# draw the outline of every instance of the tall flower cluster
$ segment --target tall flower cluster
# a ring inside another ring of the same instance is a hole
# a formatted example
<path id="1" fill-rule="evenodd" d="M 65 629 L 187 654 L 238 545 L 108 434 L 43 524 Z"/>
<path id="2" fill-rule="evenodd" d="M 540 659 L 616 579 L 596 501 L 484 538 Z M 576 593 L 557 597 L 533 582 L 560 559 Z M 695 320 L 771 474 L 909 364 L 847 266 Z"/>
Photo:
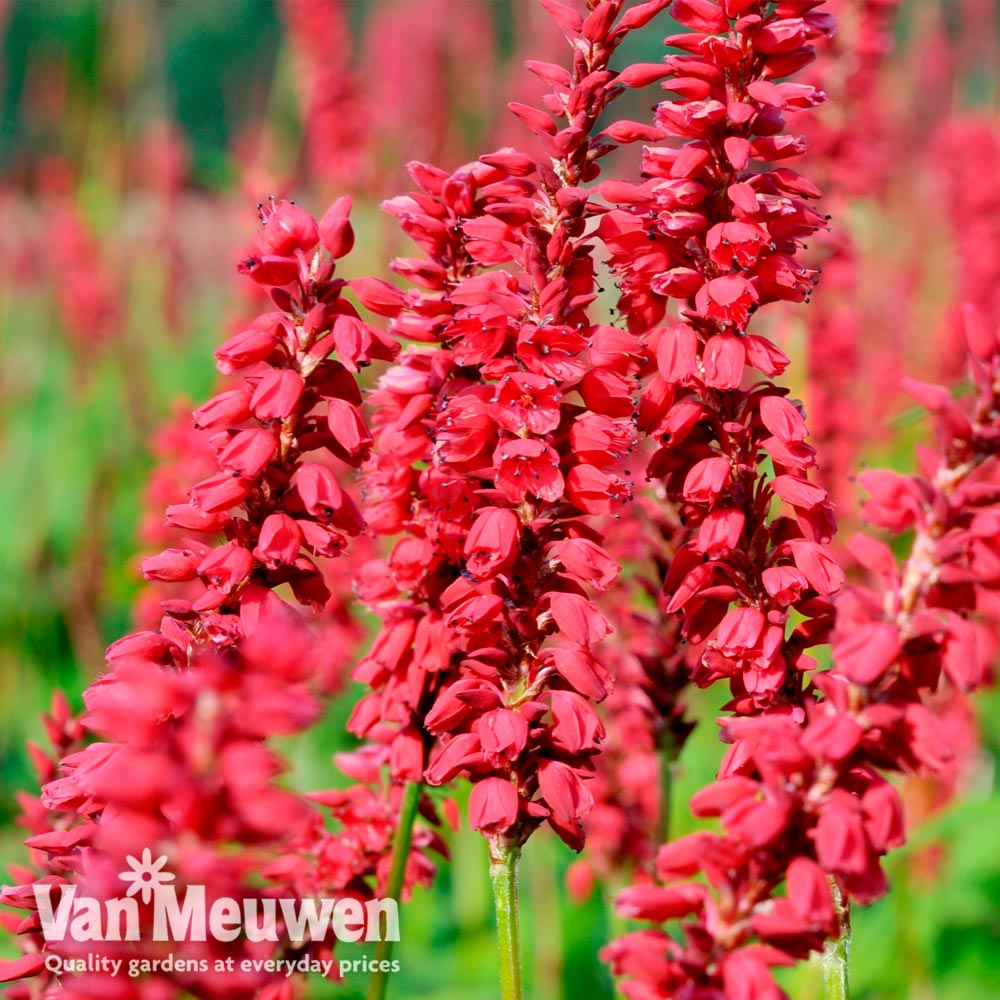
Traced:
<path id="1" fill-rule="evenodd" d="M 995 607 L 997 580 L 992 532 L 982 530 L 997 515 L 996 462 L 1000 409 L 996 391 L 1000 344 L 990 329 L 972 317 L 967 329 L 976 397 L 964 408 L 944 388 L 911 382 L 910 390 L 935 417 L 940 449 L 926 455 L 922 474 L 909 477 L 883 470 L 864 473 L 865 517 L 892 534 L 914 530 L 910 549 L 900 563 L 882 541 L 858 535 L 850 549 L 876 582 L 873 587 L 851 585 L 838 596 L 833 669 L 814 674 L 804 702 L 805 724 L 777 715 L 731 721 L 726 728 L 734 741 L 718 781 L 691 800 L 696 815 L 721 817 L 723 834 L 696 833 L 661 848 L 656 870 L 665 887 L 631 889 L 622 896 L 627 911 L 657 922 L 685 917 L 683 946 L 660 931 L 639 932 L 608 949 L 618 969 L 637 978 L 625 987 L 631 997 L 668 997 L 693 980 L 706 998 L 721 986 L 728 995 L 779 996 L 766 967 L 802 958 L 836 930 L 842 900 L 872 901 L 888 889 L 877 857 L 905 840 L 899 795 L 883 776 L 887 770 L 930 775 L 947 768 L 953 751 L 947 733 L 925 702 L 940 687 L 971 691 L 986 681 L 990 631 L 975 621 L 975 609 Z M 701 870 L 715 891 L 683 879 Z M 773 895 L 782 880 L 788 885 L 785 896 Z M 834 878 L 834 899 L 825 884 L 828 875 Z"/>
<path id="2" fill-rule="evenodd" d="M 955 302 L 965 304 L 950 307 L 935 342 L 931 370 L 937 372 L 932 378 L 945 384 L 958 381 L 963 373 L 962 363 L 968 321 L 991 329 L 998 317 L 995 295 L 995 258 L 991 249 L 1000 234 L 996 224 L 997 189 L 987 168 L 981 179 L 974 181 L 969 171 L 969 156 L 982 165 L 995 160 L 1000 146 L 994 125 L 980 113 L 956 114 L 939 127 L 937 138 L 946 152 L 944 159 L 932 161 L 933 183 L 947 201 Z M 932 706 L 956 751 L 955 759 L 932 779 L 914 776 L 901 785 L 909 825 L 917 823 L 953 802 L 981 763 L 979 726 L 972 700 L 961 691 L 949 686 L 937 693 Z M 997 630 L 986 627 L 992 615 L 995 622 L 996 610 L 988 593 L 977 593 L 977 657 L 985 666 L 996 662 Z M 935 844 L 914 858 L 916 868 L 927 875 L 937 869 L 943 845 Z M 956 156 L 954 151 L 961 146 L 970 151 L 967 157 Z"/>
<path id="3" fill-rule="evenodd" d="M 597 291 L 588 221 L 598 210 L 582 185 L 599 175 L 598 159 L 641 126 L 621 122 L 596 136 L 598 117 L 625 86 L 641 86 L 663 75 L 662 67 L 634 66 L 615 74 L 608 65 L 622 38 L 664 9 L 666 0 L 633 5 L 607 0 L 584 16 L 561 4 L 547 5 L 573 46 L 572 70 L 544 63 L 529 67 L 552 87 L 543 109 L 514 104 L 511 109 L 535 133 L 544 155 L 537 158 L 507 148 L 451 174 L 421 163 L 410 166 L 420 190 L 386 205 L 427 256 L 396 261 L 393 268 L 422 288 L 403 295 L 371 282 L 355 286 L 366 305 L 395 311 L 394 332 L 435 347 L 413 347 L 382 380 L 375 395 L 376 459 L 366 479 L 371 526 L 381 534 L 405 533 L 388 559 L 365 576 L 362 596 L 385 609 L 385 625 L 356 675 L 376 689 L 357 706 L 351 726 L 364 735 L 387 720 L 399 726 L 392 747 L 397 775 L 441 785 L 461 774 L 472 778 L 471 821 L 494 843 L 516 849 L 543 820 L 576 849 L 583 843 L 581 819 L 592 803 L 586 782 L 603 730 L 592 705 L 610 690 L 610 677 L 594 651 L 609 629 L 591 596 L 611 586 L 618 570 L 592 520 L 618 512 L 631 496 L 634 397 L 641 350 L 636 337 L 588 318 Z"/>
<path id="4" fill-rule="evenodd" d="M 682 611 L 687 641 L 708 644 L 694 679 L 700 684 L 728 678 L 738 713 L 795 704 L 800 668 L 809 662 L 804 650 L 830 626 L 830 595 L 841 585 L 842 573 L 822 546 L 835 526 L 826 493 L 807 478 L 815 462 L 800 409 L 770 379 L 784 370 L 789 359 L 765 337 L 747 331 L 751 315 L 768 302 L 806 298 L 818 276 L 796 260 L 800 242 L 826 223 L 809 202 L 819 191 L 787 167 L 757 169 L 750 161 L 781 161 L 804 151 L 799 137 L 783 132 L 784 114 L 816 106 L 824 96 L 812 86 L 775 82 L 811 60 L 810 39 L 832 31 L 831 20 L 811 3 L 674 4 L 673 15 L 695 31 L 667 39 L 685 54 L 668 56 L 666 88 L 684 96 L 657 106 L 656 121 L 663 134 L 688 139 L 678 147 L 649 146 L 644 151 L 645 184 L 605 183 L 601 190 L 621 207 L 606 213 L 599 225 L 622 289 L 620 309 L 656 355 L 656 372 L 642 395 L 639 429 L 659 444 L 647 470 L 660 480 L 692 536 L 675 556 L 665 586 L 671 611 Z M 808 621 L 786 638 L 785 626 L 793 608 Z M 659 327 L 671 299 L 679 304 L 682 319 Z M 768 377 L 743 389 L 747 365 Z M 783 502 L 783 516 L 771 518 L 774 502 Z M 775 475 L 764 475 L 763 457 L 770 459 Z"/>
<path id="5" fill-rule="evenodd" d="M 355 374 L 374 357 L 392 358 L 393 343 L 364 323 L 346 299 L 334 265 L 353 243 L 346 202 L 338 202 L 319 223 L 291 203 L 272 204 L 262 215 L 263 227 L 239 267 L 266 290 L 279 310 L 263 315 L 216 350 L 219 369 L 239 379 L 193 414 L 199 440 L 215 456 L 210 471 L 203 457 L 191 465 L 210 473 L 189 489 L 190 501 L 167 507 L 167 525 L 184 533 L 179 542 L 143 562 L 144 577 L 160 584 L 185 584 L 184 593 L 164 600 L 159 628 L 124 637 L 107 650 L 108 672 L 88 689 L 83 727 L 100 741 L 78 746 L 61 737 L 71 724 L 62 711 L 54 725 L 59 765 L 41 759 L 43 786 L 38 804 L 28 803 L 29 844 L 43 863 L 44 882 L 104 899 L 118 895 L 125 859 L 146 847 L 168 856 L 179 885 L 206 884 L 209 898 L 330 892 L 371 896 L 383 869 L 397 804 L 369 788 L 313 796 L 331 811 L 342 830 L 327 832 L 316 809 L 275 782 L 283 767 L 267 738 L 301 732 L 319 718 L 322 696 L 338 684 L 346 653 L 336 628 L 316 633 L 276 589 L 286 587 L 297 604 L 321 613 L 332 597 L 319 561 L 338 556 L 363 525 L 358 509 L 338 481 L 338 470 L 362 463 L 371 440 L 362 418 Z M 2 970 L 5 979 L 40 973 L 47 952 L 70 956 L 82 945 L 42 941 L 31 872 L 21 872 L 18 886 L 3 891 L 3 902 L 29 911 L 20 927 L 27 957 Z M 285 991 L 281 976 L 262 971 L 242 978 L 210 970 L 179 974 L 170 981 L 197 996 L 254 995 L 263 989 Z M 245 939 L 222 951 L 268 957 L 280 949 L 329 951 L 331 941 L 279 941 L 255 948 Z M 107 976 L 89 974 L 61 980 L 72 995 L 94 995 L 112 988 Z M 184 958 L 219 957 L 217 943 L 184 945 Z M 154 974 L 130 989 L 162 996 L 162 978 Z M 428 863 L 416 861 L 410 878 L 427 879 Z M 110 955 L 129 954 L 130 945 L 110 942 Z M 417 850 L 432 842 L 422 833 Z"/>
<path id="6" fill-rule="evenodd" d="M 194 641 L 224 642 L 252 633 L 257 615 L 278 610 L 284 603 L 274 589 L 286 583 L 298 603 L 320 612 L 331 595 L 315 559 L 336 557 L 364 525 L 355 503 L 337 482 L 336 468 L 361 464 L 372 442 L 359 409 L 361 399 L 354 375 L 375 357 L 390 358 L 395 352 L 391 342 L 360 319 L 355 308 L 341 295 L 346 283 L 335 276 L 335 260 L 349 250 L 353 240 L 345 202 L 338 202 L 319 224 L 293 203 L 277 203 L 262 214 L 264 226 L 239 268 L 267 290 L 280 311 L 266 313 L 216 349 L 216 360 L 223 375 L 242 374 L 240 381 L 200 406 L 193 415 L 196 429 L 209 431 L 216 469 L 189 489 L 190 502 L 167 507 L 166 522 L 192 536 L 186 546 L 169 548 L 143 562 L 145 579 L 166 582 L 200 581 L 201 593 L 195 600 L 164 608 L 170 623 L 186 631 Z M 212 546 L 196 537 L 221 535 L 226 541 Z"/>
<path id="7" fill-rule="evenodd" d="M 813 460 L 802 415 L 771 382 L 742 387 L 746 362 L 768 377 L 781 373 L 787 360 L 746 330 L 751 313 L 770 300 L 804 298 L 813 277 L 794 259 L 798 244 L 822 221 L 801 198 L 817 193 L 810 183 L 783 167 L 763 173 L 747 169 L 750 160 L 782 159 L 803 150 L 797 138 L 781 134 L 781 110 L 811 107 L 822 98 L 813 86 L 773 82 L 809 61 L 809 38 L 826 35 L 831 24 L 812 4 L 706 4 L 673 6 L 676 17 L 697 33 L 667 40 L 689 54 L 666 59 L 681 79 L 665 82 L 685 99 L 659 107 L 656 121 L 689 142 L 676 149 L 646 151 L 647 185 L 608 192 L 610 197 L 637 208 L 607 214 L 601 231 L 611 243 L 633 329 L 661 320 L 666 298 L 681 299 L 684 322 L 655 333 L 659 374 L 646 398 L 660 403 L 655 433 L 665 441 L 649 470 L 663 477 L 693 536 L 675 560 L 667 587 L 690 640 L 705 644 L 697 683 L 728 678 L 734 696 L 722 732 L 731 744 L 717 782 L 697 794 L 690 804 L 696 815 L 721 817 L 722 834 L 699 833 L 662 847 L 655 868 L 663 887 L 637 886 L 622 895 L 623 912 L 657 922 L 684 918 L 680 940 L 656 930 L 629 936 L 606 950 L 631 997 L 779 996 L 769 967 L 796 961 L 837 935 L 847 900 L 870 901 L 886 890 L 878 857 L 904 839 L 898 794 L 880 773 L 887 769 L 934 770 L 947 754 L 924 700 L 945 664 L 904 680 L 898 667 L 906 643 L 919 640 L 890 598 L 865 600 L 852 588 L 839 600 L 833 646 L 836 670 L 805 676 L 815 664 L 805 650 L 829 639 L 843 573 L 824 546 L 834 527 L 826 493 L 806 477 Z M 980 344 L 980 429 L 973 433 L 945 391 L 915 386 L 920 399 L 940 413 L 961 454 L 982 452 L 977 444 L 996 409 L 991 394 L 993 341 Z M 945 648 L 970 632 L 967 625 L 946 626 L 939 611 L 923 623 Z M 660 186 L 689 198 L 657 211 Z M 788 634 L 785 628 L 793 608 L 805 620 Z M 770 516 L 775 497 L 792 513 Z M 769 456 L 775 475 L 765 476 L 759 461 Z M 700 871 L 709 885 L 685 881 Z M 652 245 L 646 256 L 640 250 L 643 234 Z M 968 670 L 958 683 L 975 684 Z"/>
<path id="8" fill-rule="evenodd" d="M 784 132 L 786 116 L 817 106 L 825 97 L 814 85 L 782 81 L 813 59 L 813 42 L 832 32 L 832 20 L 812 3 L 706 2 L 675 2 L 671 12 L 691 32 L 666 39 L 680 54 L 667 56 L 665 88 L 679 97 L 658 106 L 655 121 L 662 134 L 686 140 L 678 146 L 649 146 L 644 151 L 645 184 L 603 184 L 605 197 L 620 206 L 603 217 L 599 226 L 622 290 L 620 310 L 656 353 L 656 370 L 642 397 L 639 428 L 660 444 L 649 465 L 648 474 L 661 480 L 690 535 L 674 556 L 664 587 L 669 611 L 681 612 L 683 637 L 703 650 L 691 678 L 701 686 L 725 679 L 733 694 L 724 733 L 734 743 L 723 769 L 725 793 L 711 785 L 691 803 L 697 814 L 721 813 L 730 793 L 739 816 L 725 837 L 669 845 L 658 855 L 657 876 L 664 881 L 704 871 L 717 896 L 698 885 L 637 886 L 622 897 L 627 913 L 655 920 L 689 916 L 681 944 L 658 931 L 627 938 L 607 950 L 616 970 L 636 977 L 624 987 L 632 996 L 671 996 L 685 985 L 693 996 L 736 995 L 736 980 L 748 980 L 745 996 L 767 996 L 774 988 L 767 966 L 788 959 L 787 953 L 752 944 L 751 916 L 788 874 L 795 889 L 783 929 L 803 955 L 838 926 L 821 867 L 809 855 L 792 859 L 773 848 L 795 815 L 793 794 L 757 798 L 766 776 L 783 788 L 788 774 L 761 751 L 764 732 L 797 746 L 805 719 L 804 675 L 815 663 L 806 650 L 826 638 L 834 620 L 831 596 L 843 585 L 843 573 L 825 547 L 835 527 L 826 492 L 808 478 L 815 461 L 801 411 L 772 380 L 789 361 L 768 339 L 747 330 L 752 315 L 769 302 L 807 299 L 818 276 L 797 259 L 803 241 L 826 224 L 810 203 L 819 193 L 812 183 L 785 166 L 765 168 L 805 152 L 802 137 Z M 680 319 L 661 326 L 671 299 L 679 305 Z M 766 377 L 744 388 L 747 365 Z M 772 867 L 758 869 L 757 854 Z"/>

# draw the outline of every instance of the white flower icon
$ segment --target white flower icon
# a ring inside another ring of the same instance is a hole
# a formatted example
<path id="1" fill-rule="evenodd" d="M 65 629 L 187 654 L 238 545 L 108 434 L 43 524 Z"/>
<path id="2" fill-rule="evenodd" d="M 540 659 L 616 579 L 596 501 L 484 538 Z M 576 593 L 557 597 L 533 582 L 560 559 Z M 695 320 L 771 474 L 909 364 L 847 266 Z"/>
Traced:
<path id="1" fill-rule="evenodd" d="M 125 857 L 131 869 L 118 874 L 123 881 L 131 884 L 127 891 L 127 896 L 132 896 L 141 891 L 143 904 L 148 904 L 152 895 L 165 884 L 174 880 L 174 874 L 162 870 L 168 859 L 166 855 L 162 855 L 154 862 L 149 848 L 145 848 L 142 853 L 141 861 L 130 855 Z"/>

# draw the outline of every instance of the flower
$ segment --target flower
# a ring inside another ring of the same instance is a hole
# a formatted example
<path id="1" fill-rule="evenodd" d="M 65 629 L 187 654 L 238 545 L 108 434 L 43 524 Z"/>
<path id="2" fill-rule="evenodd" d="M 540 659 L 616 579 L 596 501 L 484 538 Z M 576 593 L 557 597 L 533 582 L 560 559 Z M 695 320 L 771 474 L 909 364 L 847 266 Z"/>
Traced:
<path id="1" fill-rule="evenodd" d="M 417 342 L 382 379 L 373 395 L 375 444 L 364 485 L 376 532 L 406 532 L 380 571 L 368 573 L 360 592 L 384 618 L 380 635 L 354 675 L 374 689 L 356 708 L 349 727 L 368 736 L 390 722 L 408 744 L 414 729 L 422 735 L 424 779 L 437 786 L 466 776 L 473 785 L 469 819 L 496 844 L 517 850 L 543 821 L 576 850 L 583 845 L 583 820 L 593 804 L 589 783 L 604 730 L 588 702 L 606 696 L 611 679 L 595 653 L 609 626 L 593 599 L 617 577 L 618 565 L 606 552 L 598 518 L 621 509 L 631 498 L 637 378 L 645 353 L 637 338 L 587 315 L 597 289 L 590 228 L 604 211 L 583 186 L 599 175 L 598 159 L 616 142 L 611 132 L 597 133 L 601 113 L 622 90 L 608 64 L 625 35 L 645 20 L 631 17 L 621 0 L 609 0 L 578 21 L 553 4 L 548 11 L 580 55 L 571 69 L 540 74 L 553 92 L 543 108 L 516 103 L 510 108 L 535 137 L 536 152 L 502 148 L 450 173 L 421 162 L 409 165 L 417 190 L 385 204 L 425 256 L 394 261 L 394 269 L 417 286 L 387 307 L 395 334 Z M 635 71 L 627 78 L 637 87 L 657 77 Z M 647 7 L 647 19 L 667 5 L 665 0 Z M 408 769 L 414 757 L 399 753 Z"/>
<path id="2" fill-rule="evenodd" d="M 326 831 L 315 806 L 277 783 L 285 766 L 268 740 L 302 732 L 320 717 L 323 696 L 340 687 L 354 636 L 345 612 L 346 580 L 331 588 L 322 561 L 335 557 L 364 526 L 353 500 L 336 475 L 363 460 L 359 392 L 351 374 L 375 356 L 392 357 L 394 345 L 358 319 L 320 239 L 344 246 L 344 225 L 323 226 L 289 202 L 275 202 L 263 214 L 264 227 L 244 268 L 283 307 L 260 318 L 217 350 L 220 370 L 239 379 L 194 414 L 201 429 L 180 435 L 179 473 L 194 471 L 203 478 L 189 490 L 190 501 L 167 507 L 168 536 L 181 542 L 144 561 L 144 573 L 164 598 L 156 626 L 122 638 L 106 650 L 108 669 L 85 693 L 86 714 L 78 724 L 57 704 L 50 726 L 58 759 L 42 763 L 42 797 L 26 806 L 26 822 L 43 884 L 78 886 L 82 896 L 117 898 L 122 878 L 147 907 L 160 886 L 173 880 L 179 896 L 191 885 L 205 886 L 206 898 L 254 899 L 295 886 L 311 897 L 319 884 L 370 898 L 377 888 L 392 832 L 372 851 L 359 850 L 356 820 L 344 811 L 340 830 Z M 184 942 L 182 957 L 207 961 L 207 971 L 146 976 L 135 988 L 153 996 L 172 978 L 176 988 L 206 996 L 288 988 L 284 977 L 260 969 L 235 980 L 208 959 L 241 954 L 248 943 Z M 29 914 L 18 926 L 28 952 L 68 954 L 74 945 L 42 940 L 31 871 L 22 870 L 0 899 Z M 285 851 L 341 856 L 337 872 L 289 865 Z M 269 942 L 272 956 L 285 948 L 328 953 L 332 940 Z M 325 627 L 311 629 L 304 614 L 275 591 L 286 583 L 298 607 L 330 614 Z M 4 979 L 45 974 L 44 958 L 3 968 Z M 93 990 L 107 986 L 100 974 L 63 977 L 65 988 Z M 421 851 L 438 843 L 420 834 L 414 878 L 427 879 L 433 870 Z M 390 825 L 395 815 L 390 794 L 363 789 Z M 328 429 L 331 413 L 347 431 L 335 440 Z M 170 474 L 157 483 L 157 496 L 179 477 Z M 355 319 L 349 335 L 337 335 L 345 319 Z M 105 941 L 101 948 L 114 955 L 121 946 Z M 84 730 L 97 741 L 82 745 Z"/>
<path id="3" fill-rule="evenodd" d="M 888 546 L 863 535 L 850 544 L 853 555 L 878 581 L 878 589 L 844 584 L 845 574 L 825 544 L 833 526 L 824 492 L 805 475 L 812 461 L 800 412 L 767 382 L 744 391 L 730 365 L 709 364 L 708 350 L 743 320 L 697 308 L 684 313 L 694 333 L 664 332 L 656 352 L 666 386 L 652 393 L 648 426 L 667 433 L 651 467 L 664 477 L 668 495 L 679 497 L 681 517 L 699 532 L 676 552 L 666 583 L 671 607 L 684 611 L 684 635 L 706 647 L 693 679 L 703 685 L 726 677 L 734 694 L 721 728 L 729 747 L 717 780 L 691 799 L 694 815 L 720 818 L 721 833 L 697 833 L 661 847 L 656 863 L 657 887 L 640 884 L 621 895 L 622 912 L 658 924 L 681 919 L 680 934 L 642 931 L 613 943 L 603 953 L 616 972 L 631 977 L 623 986 L 629 997 L 780 995 L 768 967 L 800 960 L 840 931 L 847 905 L 874 901 L 888 889 L 879 858 L 905 840 L 900 798 L 882 772 L 947 773 L 953 753 L 926 699 L 941 683 L 972 689 L 984 681 L 983 662 L 975 651 L 975 626 L 968 620 L 977 590 L 993 590 L 992 560 L 960 526 L 973 525 L 993 496 L 965 484 L 987 472 L 995 456 L 997 339 L 973 312 L 965 327 L 976 398 L 963 408 L 946 389 L 909 380 L 906 388 L 932 413 L 939 428 L 939 456 L 923 456 L 926 476 L 911 477 L 879 470 L 863 474 L 866 519 L 889 532 L 915 531 L 911 552 L 899 567 Z M 697 422 L 724 411 L 731 419 L 714 431 L 721 455 L 698 445 Z M 746 500 L 764 495 L 778 496 L 791 510 L 773 519 Z M 833 668 L 819 671 L 804 650 L 828 640 L 832 644 Z M 807 621 L 787 636 L 782 609 L 799 608 Z M 776 475 L 769 481 L 753 467 L 762 452 L 771 456 Z M 775 355 L 755 350 L 751 362 L 770 375 Z M 683 136 L 696 131 L 700 110 L 682 114 Z M 743 190 L 730 200 L 742 212 L 752 207 Z M 750 593 L 741 588 L 756 573 L 761 583 Z M 700 871 L 711 889 L 686 881 Z M 766 45 L 794 30 L 783 24 Z M 755 100 L 768 92 L 751 84 L 747 91 Z M 736 419 L 755 414 L 738 432 Z M 648 315 L 649 301 L 635 303 Z"/>

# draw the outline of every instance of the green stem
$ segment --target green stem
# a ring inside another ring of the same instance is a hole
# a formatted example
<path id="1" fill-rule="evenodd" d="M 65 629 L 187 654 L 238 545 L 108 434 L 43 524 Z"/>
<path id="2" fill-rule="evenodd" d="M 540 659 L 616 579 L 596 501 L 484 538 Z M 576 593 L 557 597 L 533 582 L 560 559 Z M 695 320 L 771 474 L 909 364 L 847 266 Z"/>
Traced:
<path id="1" fill-rule="evenodd" d="M 518 869 L 521 851 L 519 847 L 498 838 L 491 838 L 490 845 L 491 862 L 490 871 L 494 894 L 497 921 L 500 970 L 501 1000 L 523 1000 L 523 981 L 521 957 L 518 888 Z"/>
<path id="2" fill-rule="evenodd" d="M 657 844 L 667 844 L 670 838 L 671 812 L 673 788 L 678 750 L 671 735 L 668 731 L 661 736 L 659 748 L 660 764 L 660 801 L 657 828 Z"/>
<path id="3" fill-rule="evenodd" d="M 386 891 L 386 897 L 400 902 L 412 840 L 413 828 L 423 787 L 421 782 L 409 782 L 405 788 L 394 838 L 392 861 Z M 380 939 L 376 945 L 374 956 L 374 970 L 370 979 L 367 1000 L 384 1000 L 387 990 L 389 974 L 390 963 L 394 942 L 386 939 Z"/>
<path id="4" fill-rule="evenodd" d="M 844 899 L 836 882 L 830 878 L 830 885 L 838 917 L 839 935 L 828 939 L 825 945 L 821 962 L 825 1000 L 850 1000 L 848 972 L 850 943 L 850 918 L 849 903 Z"/>

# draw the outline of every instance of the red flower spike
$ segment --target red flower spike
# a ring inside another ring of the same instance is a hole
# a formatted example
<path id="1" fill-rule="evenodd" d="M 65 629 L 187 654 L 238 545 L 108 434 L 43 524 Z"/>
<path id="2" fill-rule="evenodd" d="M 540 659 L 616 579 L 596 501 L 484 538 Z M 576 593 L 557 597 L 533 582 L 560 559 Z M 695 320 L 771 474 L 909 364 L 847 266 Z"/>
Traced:
<path id="1" fill-rule="evenodd" d="M 386 623 L 375 649 L 395 630 L 396 612 L 438 623 L 426 643 L 413 631 L 390 656 L 373 656 L 362 668 L 373 689 L 356 712 L 351 727 L 370 736 L 387 720 L 393 732 L 413 725 L 428 734 L 426 778 L 438 784 L 463 775 L 473 781 L 472 820 L 495 843 L 523 844 L 544 820 L 577 850 L 583 843 L 582 819 L 592 801 L 581 776 L 589 771 L 603 728 L 584 703 L 607 695 L 611 677 L 594 650 L 610 627 L 589 596 L 609 588 L 620 568 L 605 550 L 600 517 L 621 510 L 633 494 L 628 458 L 636 443 L 634 416 L 646 347 L 632 334 L 592 320 L 587 311 L 598 295 L 591 234 L 605 210 L 590 194 L 608 140 L 662 135 L 657 127 L 616 124 L 601 138 L 597 122 L 624 85 L 615 85 L 610 63 L 621 39 L 666 6 L 661 2 L 634 8 L 619 0 L 599 3 L 585 16 L 556 0 L 546 4 L 564 34 L 588 46 L 567 68 L 537 61 L 528 66 L 553 91 L 539 108 L 516 102 L 510 108 L 527 128 L 530 154 L 505 147 L 450 173 L 423 163 L 409 166 L 417 191 L 385 203 L 424 255 L 399 260 L 393 268 L 417 287 L 395 295 L 379 285 L 352 282 L 365 305 L 387 303 L 393 334 L 421 342 L 381 379 L 371 398 L 377 431 L 365 488 L 374 501 L 373 531 L 408 536 L 393 552 L 391 578 L 367 574 L 364 588 Z M 646 66 L 622 71 L 629 87 L 655 82 L 665 71 Z M 539 746 L 545 749 L 544 779 L 537 764 Z"/>
<path id="2" fill-rule="evenodd" d="M 817 275 L 799 261 L 799 245 L 826 223 L 808 202 L 820 192 L 787 168 L 761 168 L 803 150 L 801 138 L 785 134 L 781 108 L 807 111 L 825 98 L 817 86 L 787 81 L 829 37 L 833 23 L 815 4 L 771 7 L 753 0 L 676 0 L 670 11 L 691 32 L 667 39 L 684 54 L 667 56 L 665 88 L 678 97 L 657 108 L 655 123 L 672 141 L 644 151 L 645 185 L 605 187 L 611 207 L 598 224 L 621 294 L 618 307 L 630 330 L 648 345 L 658 365 L 640 404 L 640 432 L 656 436 L 657 449 L 647 470 L 686 526 L 665 577 L 663 605 L 683 616 L 679 627 L 690 643 L 702 644 L 692 678 L 705 686 L 725 677 L 733 694 L 722 730 L 731 744 L 718 783 L 692 800 L 695 810 L 720 815 L 725 833 L 679 851 L 673 872 L 665 860 L 668 883 L 703 872 L 713 889 L 701 911 L 651 914 L 655 922 L 690 917 L 647 961 L 655 936 L 630 936 L 608 950 L 617 968 L 633 976 L 625 988 L 648 1000 L 680 995 L 781 996 L 768 968 L 804 957 L 837 928 L 825 876 L 833 874 L 844 897 L 867 901 L 885 887 L 879 864 L 893 813 L 873 792 L 871 820 L 861 808 L 867 789 L 882 786 L 876 770 L 895 758 L 899 767 L 934 768 L 941 762 L 929 716 L 918 702 L 897 713 L 884 702 L 909 699 L 941 671 L 907 650 L 928 637 L 918 614 L 897 626 L 897 596 L 844 592 L 844 571 L 825 545 L 834 527 L 828 495 L 810 477 L 816 462 L 802 414 L 779 390 L 745 375 L 749 365 L 771 379 L 785 369 L 789 359 L 750 328 L 754 315 L 774 302 L 808 299 Z M 893 531 L 920 524 L 931 490 L 876 473 L 868 484 L 870 519 Z M 914 390 L 953 437 L 967 434 L 971 421 L 946 393 L 918 385 Z M 801 650 L 826 641 L 833 632 L 835 671 L 802 677 L 816 665 Z M 887 586 L 897 587 L 904 575 L 871 550 Z M 925 542 L 918 579 L 932 570 Z M 684 324 L 663 322 L 671 305 Z M 760 468 L 763 453 L 774 463 L 773 476 Z M 787 876 L 789 896 L 773 898 Z M 901 594 L 921 593 L 912 580 Z M 772 517 L 776 497 L 786 506 Z"/>
<path id="3" fill-rule="evenodd" d="M 302 546 L 329 557 L 339 555 L 346 540 L 325 521 L 353 535 L 362 529 L 357 507 L 337 481 L 342 465 L 326 433 L 303 433 L 343 402 L 353 416 L 351 453 L 361 452 L 357 385 L 338 376 L 328 331 L 329 316 L 354 314 L 318 245 L 319 227 L 304 211 L 281 201 L 264 212 L 265 230 L 254 243 L 262 265 L 251 273 L 257 282 L 279 281 L 289 312 L 264 316 L 216 352 L 225 373 L 246 372 L 236 385 L 197 410 L 195 420 L 209 435 L 183 424 L 169 436 L 165 457 L 179 469 L 164 468 L 149 492 L 157 505 L 195 478 L 191 503 L 168 506 L 166 528 L 156 523 L 156 536 L 171 544 L 142 565 L 163 603 L 150 616 L 154 627 L 116 641 L 107 651 L 108 670 L 84 694 L 88 712 L 81 724 L 57 701 L 48 727 L 56 758 L 35 754 L 44 786 L 38 800 L 25 799 L 27 823 L 42 883 L 68 884 L 96 900 L 118 897 L 126 855 L 166 854 L 179 883 L 203 883 L 210 898 L 257 899 L 261 893 L 304 900 L 333 895 L 368 899 L 384 893 L 384 871 L 400 806 L 394 790 L 353 789 L 310 797 L 329 806 L 336 824 L 329 832 L 313 805 L 276 783 L 285 766 L 268 744 L 270 738 L 300 733 L 320 717 L 322 697 L 339 688 L 361 634 L 347 612 L 347 583 L 303 556 Z M 32 888 L 36 873 L 22 869 L 17 886 L 0 891 L 1 902 L 33 912 L 20 926 L 28 956 L 0 967 L 0 979 L 42 976 L 41 991 L 54 989 L 46 960 L 62 946 L 42 940 Z M 370 745 L 368 778 L 391 766 L 416 778 L 424 768 L 422 736 L 409 729 L 392 748 Z M 192 989 L 204 997 L 223 996 L 234 988 L 231 974 L 197 979 L 166 972 L 134 980 L 137 995 Z M 328 957 L 333 941 L 327 938 L 302 941 L 279 940 L 268 948 L 274 959 Z M 419 827 L 407 869 L 406 888 L 434 874 L 424 850 L 436 843 L 429 829 Z M 237 988 L 248 995 L 283 996 L 290 987 L 286 975 L 262 971 L 241 978 Z M 64 988 L 88 994 L 107 989 L 103 976 L 62 977 Z M 216 947 L 178 942 L 177 958 L 194 962 L 215 959 Z M 327 614 L 314 632 L 286 599 Z M 238 944 L 226 949 L 230 958 L 260 953 Z M 153 958 L 142 940 L 133 949 L 137 958 Z M 309 254 L 315 270 L 298 268 L 301 254 Z M 285 598 L 273 589 L 288 583 L 292 594 Z M 84 748 L 84 726 L 97 739 Z"/>

